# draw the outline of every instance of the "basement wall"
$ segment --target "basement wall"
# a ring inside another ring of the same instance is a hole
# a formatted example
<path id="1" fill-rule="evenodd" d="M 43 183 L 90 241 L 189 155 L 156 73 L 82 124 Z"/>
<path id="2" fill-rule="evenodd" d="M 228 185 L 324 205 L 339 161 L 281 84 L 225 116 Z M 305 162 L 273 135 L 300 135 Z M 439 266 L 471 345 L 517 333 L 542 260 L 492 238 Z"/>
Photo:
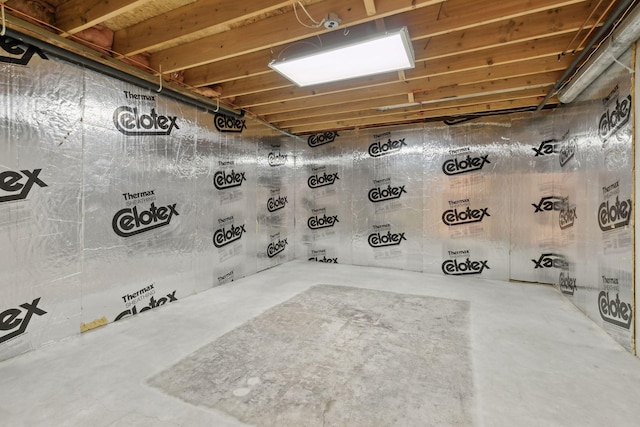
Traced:
<path id="1" fill-rule="evenodd" d="M 631 224 L 632 175 L 631 76 L 631 51 L 614 64 L 570 106 L 543 112 L 479 119 L 458 125 L 428 124 L 348 132 L 328 132 L 310 136 L 305 144 L 297 145 L 296 236 L 296 256 L 301 259 L 423 271 L 427 273 L 553 284 L 581 310 L 631 352 L 633 331 L 632 231 Z"/>
<path id="2" fill-rule="evenodd" d="M 326 132 L 301 140 L 282 136 L 254 121 L 228 122 L 148 91 L 56 59 L 25 45 L 12 52 L 0 51 L 0 185 L 0 360 L 110 322 L 118 321 L 296 258 L 327 263 L 348 263 L 469 277 L 551 283 L 626 348 L 632 350 L 632 243 L 628 204 L 632 190 L 632 139 L 628 105 L 632 78 L 624 67 L 615 65 L 573 105 L 550 112 L 485 118 L 453 126 L 437 123 L 346 132 Z M 162 117 L 163 134 L 149 135 L 154 123 L 147 118 L 135 125 L 142 115 Z M 621 60 L 630 65 L 630 53 Z"/>
<path id="3" fill-rule="evenodd" d="M 0 310 L 0 360 L 110 322 L 122 320 L 293 259 L 293 141 L 245 118 L 232 123 L 221 116 L 204 113 L 155 93 L 53 58 L 33 47 L 22 45 L 0 52 Z"/>

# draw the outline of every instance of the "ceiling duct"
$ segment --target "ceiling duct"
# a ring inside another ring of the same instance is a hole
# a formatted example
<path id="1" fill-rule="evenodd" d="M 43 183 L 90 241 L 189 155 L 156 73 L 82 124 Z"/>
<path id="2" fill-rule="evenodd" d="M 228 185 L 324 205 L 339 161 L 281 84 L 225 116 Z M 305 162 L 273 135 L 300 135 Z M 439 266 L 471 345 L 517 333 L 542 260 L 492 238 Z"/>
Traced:
<path id="1" fill-rule="evenodd" d="M 572 80 L 558 91 L 558 99 L 563 103 L 570 103 L 613 63 L 617 61 L 620 56 L 629 49 L 632 44 L 640 38 L 640 7 L 635 7 L 631 12 L 614 31 L 609 40 L 604 42 L 582 66 Z"/>

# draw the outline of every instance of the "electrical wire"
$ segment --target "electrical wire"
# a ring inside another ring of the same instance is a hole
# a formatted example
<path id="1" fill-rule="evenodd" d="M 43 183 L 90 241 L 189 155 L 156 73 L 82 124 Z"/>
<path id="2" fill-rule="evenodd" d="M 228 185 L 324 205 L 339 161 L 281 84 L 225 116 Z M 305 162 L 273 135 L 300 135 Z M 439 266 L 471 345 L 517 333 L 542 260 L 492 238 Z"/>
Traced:
<path id="1" fill-rule="evenodd" d="M 298 2 L 293 2 L 293 8 L 296 18 L 301 25 L 307 28 L 315 29 L 321 27 L 324 23 L 326 19 L 324 18 L 319 22 L 314 19 L 309 13 L 301 1 L 296 1 Z M 300 6 L 307 16 L 310 21 L 314 23 L 314 25 L 309 25 L 303 22 L 300 18 L 297 11 L 296 3 Z"/>
<path id="2" fill-rule="evenodd" d="M 306 41 L 299 41 L 294 43 L 287 46 L 281 50 L 277 56 L 277 59 L 280 59 L 282 55 L 287 49 L 303 44 L 311 45 L 312 46 L 316 49 L 318 49 L 322 47 L 322 43 L 320 40 L 320 45 L 317 45 L 313 43 Z"/>
<path id="3" fill-rule="evenodd" d="M 480 112 L 468 114 L 464 116 L 459 117 L 455 117 L 443 120 L 443 123 L 448 126 L 452 126 L 464 123 L 478 118 L 485 117 L 504 115 L 522 112 L 528 112 L 536 110 L 536 106 L 531 106 L 529 107 L 523 107 L 504 110 L 485 112 Z M 547 107 L 550 108 L 556 108 L 554 107 Z"/>
<path id="4" fill-rule="evenodd" d="M 559 56 L 559 58 L 566 55 L 568 53 L 571 46 L 575 42 L 579 35 L 586 26 L 593 16 L 596 11 L 600 6 L 604 0 L 599 0 L 598 4 L 594 7 L 589 15 L 585 20 L 576 33 L 572 39 L 561 53 Z M 598 20 L 592 27 L 593 28 L 597 27 L 604 15 L 603 13 Z M 580 44 L 570 53 L 575 54 L 578 49 L 580 48 L 581 44 Z M 591 31 L 588 33 L 591 34 Z"/>

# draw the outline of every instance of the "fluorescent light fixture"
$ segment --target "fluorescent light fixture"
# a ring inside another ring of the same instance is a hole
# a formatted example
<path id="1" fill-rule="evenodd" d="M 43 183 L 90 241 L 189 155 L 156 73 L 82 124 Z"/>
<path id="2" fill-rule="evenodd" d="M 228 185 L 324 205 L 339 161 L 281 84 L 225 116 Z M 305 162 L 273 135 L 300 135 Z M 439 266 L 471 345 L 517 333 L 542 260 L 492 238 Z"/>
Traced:
<path id="1" fill-rule="evenodd" d="M 268 66 L 301 87 L 388 72 L 414 68 L 414 55 L 410 38 L 407 29 L 404 27 L 399 30 L 390 32 L 343 46 L 315 52 L 292 58 L 277 59 L 270 62 Z"/>

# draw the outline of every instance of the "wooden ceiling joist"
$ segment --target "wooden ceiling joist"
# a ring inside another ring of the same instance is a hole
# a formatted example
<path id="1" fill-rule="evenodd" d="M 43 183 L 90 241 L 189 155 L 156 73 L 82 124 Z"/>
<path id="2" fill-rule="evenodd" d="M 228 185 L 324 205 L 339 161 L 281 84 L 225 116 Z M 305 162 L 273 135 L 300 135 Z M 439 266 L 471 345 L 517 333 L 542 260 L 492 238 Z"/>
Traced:
<path id="1" fill-rule="evenodd" d="M 312 29 L 300 25 L 292 12 L 271 16 L 244 27 L 233 28 L 226 32 L 206 37 L 174 47 L 154 53 L 151 58 L 151 66 L 156 70 L 162 63 L 162 68 L 168 72 L 191 68 L 196 66 L 266 49 L 311 37 L 330 31 L 322 26 Z M 439 3 L 442 0 L 414 0 L 407 6 L 394 9 L 394 5 L 398 8 L 398 0 L 378 0 L 377 14 L 373 16 L 368 16 L 363 4 L 359 3 L 349 4 L 339 0 L 324 0 L 326 1 L 306 7 L 312 16 L 324 16 L 328 10 L 337 14 L 342 20 L 342 25 L 348 26 L 374 20 L 391 14 Z"/>
<path id="2" fill-rule="evenodd" d="M 220 93 L 221 101 L 289 132 L 303 134 L 322 130 L 404 123 L 522 108 L 534 108 L 574 61 L 570 54 L 584 49 L 598 31 L 592 31 L 607 22 L 613 12 L 621 9 L 622 0 L 291 0 L 257 0 L 253 1 L 221 0 L 168 0 L 164 3 L 145 0 L 56 0 L 55 25 L 65 37 L 96 25 L 101 25 L 114 32 L 113 56 L 118 59 L 144 52 L 150 56 L 151 74 L 157 74 L 161 65 L 163 74 L 174 73 L 185 88 L 208 88 L 213 97 Z M 267 67 L 270 61 L 301 49 L 307 44 L 328 47 L 367 35 L 407 27 L 412 41 L 416 62 L 414 69 L 302 88 L 297 87 Z M 342 25 L 332 30 L 311 23 L 322 19 L 336 13 Z M 64 47 L 83 55 L 87 49 L 61 39 Z M 559 100 L 553 95 L 546 104 L 557 105 Z"/>
<path id="3" fill-rule="evenodd" d="M 141 52 L 158 50 L 167 45 L 174 46 L 182 40 L 228 31 L 233 25 L 268 13 L 291 4 L 291 0 L 287 1 L 277 0 L 256 0 L 248 1 L 226 0 L 200 0 L 194 3 L 175 9 L 169 13 L 157 16 L 121 30 L 114 32 L 114 51 L 127 56 Z"/>
<path id="4" fill-rule="evenodd" d="M 576 17 L 576 9 L 583 8 L 584 4 L 579 4 L 560 9 L 553 14 L 553 18 L 549 18 L 547 13 L 537 13 L 531 16 L 531 21 L 501 21 L 469 30 L 464 30 L 444 36 L 437 36 L 431 39 L 426 52 L 417 57 L 419 61 L 427 56 L 430 60 L 475 52 L 496 47 L 503 47 L 509 45 L 542 38 L 565 34 L 574 34 L 582 25 L 586 31 L 591 25 L 584 26 L 582 20 Z M 271 74 L 263 74 L 254 78 L 238 79 L 232 80 L 222 85 L 225 96 L 238 96 L 291 86 L 293 85 L 273 71 Z M 414 50 L 419 50 L 423 42 L 414 42 Z M 389 75 L 387 79 L 391 82 L 397 80 L 396 76 Z M 193 84 L 186 78 L 187 84 Z"/>
<path id="5" fill-rule="evenodd" d="M 101 1 L 71 0 L 61 4 L 56 11 L 56 26 L 68 34 L 72 34 L 101 23 L 121 14 L 135 9 L 151 1 L 152 0 L 121 0 Z"/>

